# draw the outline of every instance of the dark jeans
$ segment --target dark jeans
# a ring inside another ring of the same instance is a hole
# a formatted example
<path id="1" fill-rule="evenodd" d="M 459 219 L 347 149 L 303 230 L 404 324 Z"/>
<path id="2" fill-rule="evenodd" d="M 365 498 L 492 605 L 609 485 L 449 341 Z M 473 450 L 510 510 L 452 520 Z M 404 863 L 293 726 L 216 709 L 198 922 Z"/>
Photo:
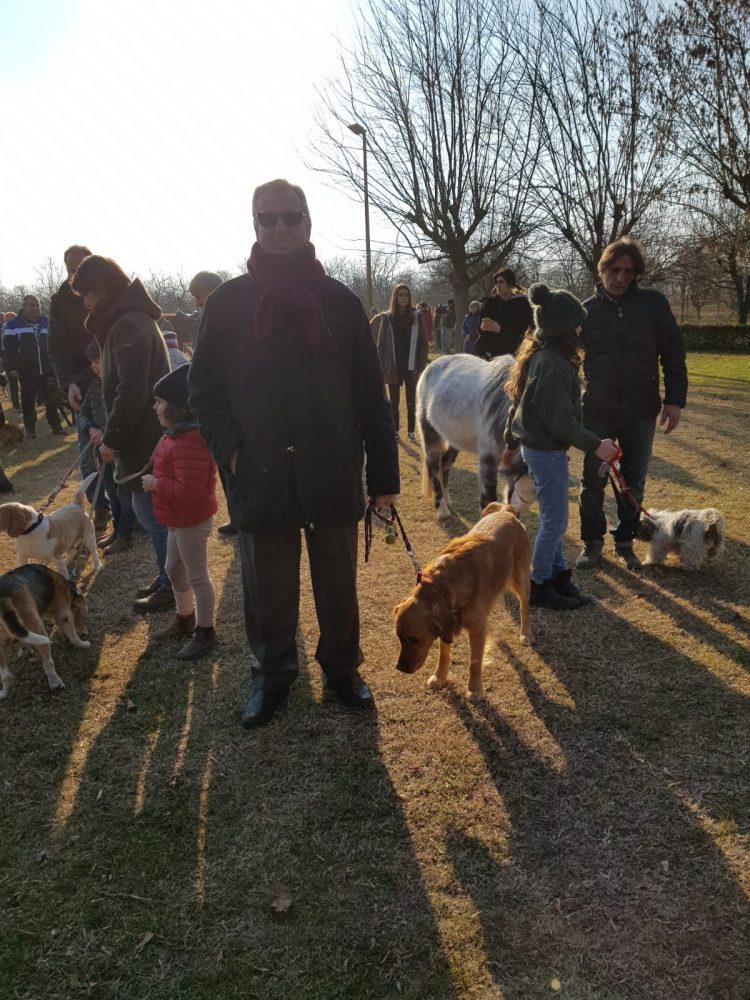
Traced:
<path id="1" fill-rule="evenodd" d="M 21 375 L 20 382 L 21 406 L 25 430 L 30 433 L 35 431 L 37 418 L 36 413 L 37 395 L 41 396 L 44 402 L 47 421 L 53 430 L 61 429 L 61 423 L 57 407 L 59 400 L 59 389 L 55 379 L 35 373 Z"/>
<path id="2" fill-rule="evenodd" d="M 131 493 L 132 505 L 135 516 L 148 536 L 155 552 L 160 586 L 172 588 L 165 566 L 166 562 L 168 529 L 154 518 L 152 503 L 152 494 L 144 492 L 135 492 Z"/>
<path id="3" fill-rule="evenodd" d="M 132 494 L 120 491 L 115 484 L 113 466 L 110 462 L 105 468 L 101 492 L 105 493 L 108 501 L 116 537 L 128 540 L 132 538 L 136 520 L 132 502 Z M 97 510 L 100 505 L 97 501 Z"/>
<path id="4" fill-rule="evenodd" d="M 246 631 L 250 647 L 257 661 L 252 670 L 254 690 L 286 690 L 298 675 L 298 653 L 296 639 L 299 612 L 301 533 L 296 527 L 265 534 L 239 531 Z M 305 535 L 320 635 L 315 655 L 327 678 L 333 680 L 352 675 L 363 660 L 359 642 L 359 614 L 356 590 L 356 572 L 358 531 L 355 525 L 327 526 L 304 531 Z"/>
<path id="5" fill-rule="evenodd" d="M 8 375 L 8 388 L 13 408 L 17 410 L 21 410 L 19 391 L 19 381 L 17 375 Z"/>
<path id="6" fill-rule="evenodd" d="M 111 509 L 108 499 L 109 491 L 107 487 L 108 476 L 113 477 L 113 470 L 110 464 L 109 473 L 105 472 L 103 486 L 100 490 L 95 509 L 108 511 Z M 89 449 L 80 461 L 81 475 L 83 479 L 92 473 L 96 471 L 96 467 L 93 453 L 94 449 Z M 77 413 L 75 417 L 79 452 L 82 453 L 89 440 L 88 431 L 83 429 Z M 92 504 L 96 486 L 96 479 L 89 486 L 86 491 L 87 500 Z"/>
<path id="7" fill-rule="evenodd" d="M 637 499 L 642 502 L 656 427 L 655 417 L 634 421 L 621 426 L 600 420 L 585 420 L 586 427 L 602 438 L 616 439 L 623 453 L 620 466 L 625 481 Z M 581 525 L 581 537 L 584 542 L 602 540 L 607 530 L 606 519 L 603 508 L 604 493 L 608 483 L 608 477 L 599 477 L 598 472 L 602 463 L 592 452 L 587 452 L 584 458 L 579 505 Z M 630 502 L 624 499 L 617 502 L 618 522 L 612 533 L 616 545 L 629 545 L 635 537 L 641 512 Z"/>
<path id="8" fill-rule="evenodd" d="M 388 389 L 392 410 L 395 429 L 399 430 L 400 387 L 403 383 L 405 387 L 407 410 L 407 430 L 412 434 L 415 430 L 416 396 L 416 373 L 410 370 L 398 384 L 389 384 Z"/>

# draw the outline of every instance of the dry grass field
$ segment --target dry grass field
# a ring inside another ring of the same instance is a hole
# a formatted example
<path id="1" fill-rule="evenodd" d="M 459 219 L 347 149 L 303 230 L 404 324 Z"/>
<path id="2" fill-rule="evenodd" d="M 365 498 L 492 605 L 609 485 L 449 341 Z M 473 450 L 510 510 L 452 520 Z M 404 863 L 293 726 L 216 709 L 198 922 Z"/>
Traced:
<path id="1" fill-rule="evenodd" d="M 0 709 L 0 998 L 59 998 L 246 998 L 254 1000 L 530 1000 L 557 995 L 573 1000 L 740 1000 L 750 998 L 750 484 L 747 446 L 750 411 L 750 358 L 693 355 L 690 406 L 677 433 L 657 439 L 647 499 L 653 507 L 720 506 L 730 536 L 721 566 L 689 576 L 673 565 L 631 575 L 610 560 L 585 583 L 597 602 L 574 613 L 533 612 L 535 645 L 518 644 L 516 601 L 510 597 L 494 611 L 485 665 L 486 700 L 473 706 L 465 698 L 468 644 L 457 643 L 456 687 L 446 694 L 426 691 L 427 669 L 410 677 L 396 674 L 392 608 L 413 586 L 413 570 L 402 547 L 375 540 L 371 562 L 360 569 L 364 675 L 377 695 L 377 714 L 361 718 L 323 700 L 311 593 L 306 573 L 299 633 L 304 662 L 287 711 L 258 733 L 246 734 L 238 722 L 250 675 L 242 624 L 239 564 L 235 544 L 215 538 L 211 546 L 221 646 L 213 660 L 187 665 L 149 643 L 149 632 L 164 621 L 135 618 L 130 610 L 133 589 L 152 576 L 150 549 L 141 535 L 134 551 L 108 564 L 90 592 L 90 651 L 76 652 L 57 636 L 53 651 L 66 691 L 52 694 L 36 661 L 18 667 L 16 688 Z M 403 441 L 400 512 L 423 563 L 477 518 L 477 491 L 472 459 L 461 455 L 451 491 L 459 514 L 443 528 L 419 491 L 419 454 Z M 40 424 L 39 437 L 6 459 L 19 499 L 40 503 L 74 455 L 73 437 L 53 439 Z M 568 556 L 577 553 L 577 519 L 572 488 Z M 1 539 L 2 569 L 13 565 L 13 542 Z"/>

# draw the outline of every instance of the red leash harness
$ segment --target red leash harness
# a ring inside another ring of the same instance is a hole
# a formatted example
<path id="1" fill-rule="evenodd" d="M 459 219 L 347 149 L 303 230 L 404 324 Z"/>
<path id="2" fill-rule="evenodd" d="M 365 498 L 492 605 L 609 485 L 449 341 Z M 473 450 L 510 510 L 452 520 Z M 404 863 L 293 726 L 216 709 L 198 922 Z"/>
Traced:
<path id="1" fill-rule="evenodd" d="M 600 468 L 600 475 L 607 475 L 611 484 L 616 497 L 619 499 L 625 498 L 639 510 L 647 519 L 652 519 L 650 512 L 638 501 L 627 484 L 623 476 L 618 464 L 623 455 L 622 451 L 618 447 L 618 451 L 612 460 L 608 462 L 604 462 Z"/>

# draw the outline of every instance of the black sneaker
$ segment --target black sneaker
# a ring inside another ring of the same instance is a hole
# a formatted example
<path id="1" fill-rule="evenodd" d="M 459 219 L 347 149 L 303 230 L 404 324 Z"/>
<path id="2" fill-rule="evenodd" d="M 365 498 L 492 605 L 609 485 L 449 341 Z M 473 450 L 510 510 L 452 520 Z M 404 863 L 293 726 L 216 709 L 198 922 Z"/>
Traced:
<path id="1" fill-rule="evenodd" d="M 572 569 L 566 569 L 557 573 L 552 579 L 552 583 L 558 594 L 576 599 L 581 606 L 590 604 L 594 601 L 590 596 L 582 594 L 576 585 L 572 581 Z"/>
<path id="2" fill-rule="evenodd" d="M 140 599 L 141 598 L 149 597 L 159 589 L 161 585 L 158 577 L 152 581 L 152 583 L 144 587 L 139 588 L 136 592 L 136 597 Z"/>
<path id="3" fill-rule="evenodd" d="M 219 528 L 217 530 L 220 535 L 227 537 L 237 535 L 238 529 L 230 522 L 217 527 Z"/>
<path id="4" fill-rule="evenodd" d="M 561 594 L 556 589 L 552 580 L 548 579 L 541 584 L 531 581 L 530 606 L 555 610 L 572 610 L 581 606 L 578 599 Z"/>
<path id="5" fill-rule="evenodd" d="M 135 601 L 133 605 L 133 610 L 140 613 L 148 613 L 161 611 L 171 609 L 175 607 L 175 598 L 172 586 L 161 586 L 148 596 Z"/>

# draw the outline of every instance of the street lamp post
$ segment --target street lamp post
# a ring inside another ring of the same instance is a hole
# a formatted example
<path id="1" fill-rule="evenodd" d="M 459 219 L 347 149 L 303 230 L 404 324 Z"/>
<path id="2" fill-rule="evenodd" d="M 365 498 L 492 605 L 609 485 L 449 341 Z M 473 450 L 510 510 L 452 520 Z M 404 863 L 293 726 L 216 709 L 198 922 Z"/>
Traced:
<path id="1" fill-rule="evenodd" d="M 366 273 L 366 287 L 365 291 L 366 301 L 366 310 L 369 317 L 373 302 L 371 255 L 369 209 L 368 171 L 367 164 L 367 150 L 366 129 L 357 122 L 347 126 L 353 133 L 362 137 L 363 157 L 363 179 L 364 193 L 365 227 Z"/>

